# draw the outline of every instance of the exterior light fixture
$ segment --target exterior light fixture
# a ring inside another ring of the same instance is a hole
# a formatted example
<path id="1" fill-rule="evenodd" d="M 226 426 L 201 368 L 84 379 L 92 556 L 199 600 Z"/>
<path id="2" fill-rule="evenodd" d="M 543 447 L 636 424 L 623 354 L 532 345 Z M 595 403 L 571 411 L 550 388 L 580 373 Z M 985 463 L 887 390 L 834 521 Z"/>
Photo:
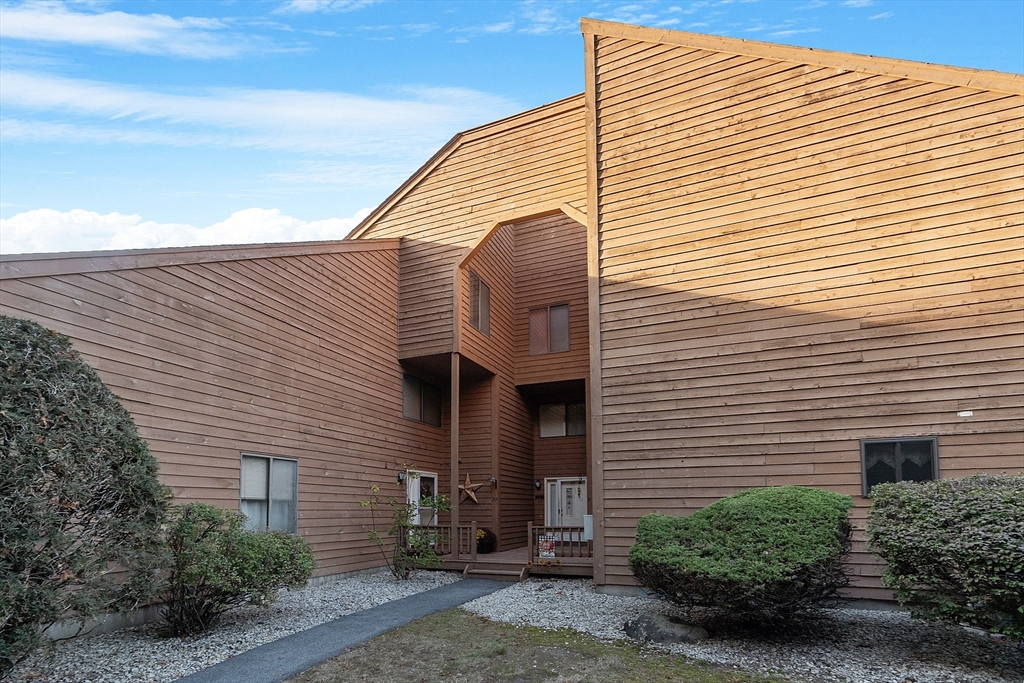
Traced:
<path id="1" fill-rule="evenodd" d="M 404 471 L 399 471 L 397 474 L 397 483 L 400 484 L 406 480 L 406 472 Z"/>
<path id="2" fill-rule="evenodd" d="M 536 480 L 538 481 L 535 481 L 535 488 L 539 490 L 540 489 L 542 488 L 542 483 L 540 480 Z"/>

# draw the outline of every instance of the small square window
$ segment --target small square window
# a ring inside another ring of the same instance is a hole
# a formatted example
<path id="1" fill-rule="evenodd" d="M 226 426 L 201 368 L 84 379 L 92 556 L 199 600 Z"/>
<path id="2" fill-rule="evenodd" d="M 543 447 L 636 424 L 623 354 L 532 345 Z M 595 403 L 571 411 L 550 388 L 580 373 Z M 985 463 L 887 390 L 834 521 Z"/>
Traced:
<path id="1" fill-rule="evenodd" d="M 569 304 L 563 304 L 532 309 L 529 313 L 530 337 L 530 355 L 537 355 L 569 351 Z"/>
<path id="2" fill-rule="evenodd" d="M 541 438 L 586 435 L 586 409 L 584 403 L 556 403 L 554 404 L 542 404 L 539 408 L 539 432 Z"/>
<path id="3" fill-rule="evenodd" d="M 490 320 L 490 290 L 488 285 L 474 272 L 470 270 L 469 279 L 470 311 L 469 310 L 470 325 L 488 337 L 490 330 L 489 324 Z"/>
<path id="4" fill-rule="evenodd" d="M 904 481 L 925 481 L 938 479 L 937 439 L 933 438 L 915 439 L 907 439 L 865 440 L 861 441 L 862 459 L 863 495 L 868 495 L 872 487 L 877 484 Z"/>
<path id="5" fill-rule="evenodd" d="M 241 465 L 240 510 L 247 518 L 246 528 L 255 531 L 268 530 L 297 533 L 297 461 L 269 456 L 242 454 Z"/>
<path id="6" fill-rule="evenodd" d="M 403 417 L 435 426 L 441 427 L 441 390 L 406 373 L 403 377 Z"/>

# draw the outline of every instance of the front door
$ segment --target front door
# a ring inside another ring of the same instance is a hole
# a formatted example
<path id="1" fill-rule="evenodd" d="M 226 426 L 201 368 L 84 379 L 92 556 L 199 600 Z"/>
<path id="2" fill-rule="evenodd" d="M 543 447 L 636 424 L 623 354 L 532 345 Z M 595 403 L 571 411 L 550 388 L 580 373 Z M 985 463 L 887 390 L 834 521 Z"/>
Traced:
<path id="1" fill-rule="evenodd" d="M 582 527 L 584 523 L 584 517 L 587 513 L 587 478 L 558 478 L 546 480 L 545 507 L 545 524 L 549 526 L 563 526 Z"/>
<path id="2" fill-rule="evenodd" d="M 412 510 L 412 522 L 416 525 L 437 525 L 437 510 L 433 507 L 421 504 L 426 499 L 433 499 L 437 494 L 437 474 L 410 470 L 406 475 L 407 491 L 407 500 Z"/>

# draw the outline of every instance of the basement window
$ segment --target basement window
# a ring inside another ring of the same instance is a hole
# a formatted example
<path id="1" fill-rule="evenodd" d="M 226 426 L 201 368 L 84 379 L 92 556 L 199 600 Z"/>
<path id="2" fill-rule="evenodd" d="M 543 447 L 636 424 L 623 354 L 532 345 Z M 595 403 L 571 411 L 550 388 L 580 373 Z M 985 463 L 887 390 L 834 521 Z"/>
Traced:
<path id="1" fill-rule="evenodd" d="M 938 479 L 937 438 L 925 438 L 881 439 L 862 440 L 861 444 L 862 458 L 863 494 L 868 495 L 875 484 L 905 481 L 925 481 Z"/>
<path id="2" fill-rule="evenodd" d="M 531 309 L 529 313 L 530 355 L 537 355 L 569 351 L 569 304 L 562 304 Z"/>
<path id="3" fill-rule="evenodd" d="M 486 336 L 489 336 L 490 328 L 490 288 L 474 271 L 469 272 L 469 292 L 470 304 L 469 319 L 470 325 Z"/>
<path id="4" fill-rule="evenodd" d="M 297 472 L 298 464 L 296 460 L 243 453 L 241 459 L 240 511 L 247 517 L 246 529 L 254 531 L 271 530 L 294 534 L 297 529 Z"/>
<path id="5" fill-rule="evenodd" d="M 555 403 L 553 404 L 541 404 L 539 408 L 539 425 L 540 437 L 545 438 L 586 435 L 586 412 L 585 403 Z"/>
<path id="6" fill-rule="evenodd" d="M 440 389 L 406 373 L 403 377 L 403 417 L 435 426 L 441 427 L 441 393 Z"/>

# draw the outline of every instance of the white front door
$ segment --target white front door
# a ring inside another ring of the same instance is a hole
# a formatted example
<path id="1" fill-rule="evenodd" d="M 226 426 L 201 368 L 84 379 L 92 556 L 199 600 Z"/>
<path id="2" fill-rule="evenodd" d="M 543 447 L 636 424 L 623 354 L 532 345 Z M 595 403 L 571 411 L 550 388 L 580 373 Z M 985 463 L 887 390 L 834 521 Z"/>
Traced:
<path id="1" fill-rule="evenodd" d="M 414 525 L 437 525 L 437 512 L 435 508 L 420 505 L 424 499 L 433 499 L 437 494 L 437 474 L 410 470 L 406 474 L 407 494 L 407 501 L 413 510 L 412 521 Z"/>
<path id="2" fill-rule="evenodd" d="M 545 498 L 545 524 L 549 526 L 564 526 L 583 527 L 584 517 L 587 513 L 587 478 L 560 478 L 546 479 Z"/>

